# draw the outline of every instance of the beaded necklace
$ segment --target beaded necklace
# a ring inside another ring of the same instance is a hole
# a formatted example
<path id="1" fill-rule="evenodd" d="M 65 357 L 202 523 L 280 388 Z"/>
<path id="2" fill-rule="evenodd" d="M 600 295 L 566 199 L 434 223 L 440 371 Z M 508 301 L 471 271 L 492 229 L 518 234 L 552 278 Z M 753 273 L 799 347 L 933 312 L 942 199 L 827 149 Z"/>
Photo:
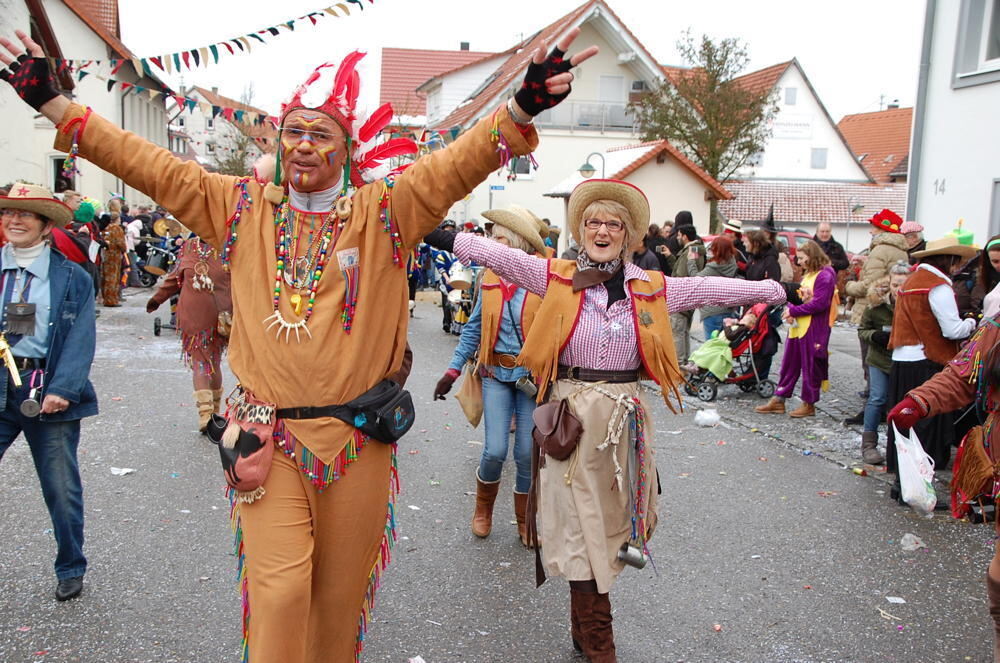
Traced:
<path id="1" fill-rule="evenodd" d="M 276 257 L 276 271 L 273 295 L 273 314 L 263 321 L 268 331 L 277 326 L 276 339 L 284 330 L 286 343 L 290 340 L 290 335 L 294 331 L 297 342 L 301 341 L 300 332 L 304 332 L 311 339 L 311 333 L 308 328 L 308 322 L 313 312 L 316 299 L 316 291 L 328 260 L 328 255 L 335 244 L 346 222 L 346 218 L 342 218 L 335 224 L 337 206 L 327 214 L 317 234 L 318 250 L 315 254 L 315 262 L 309 265 L 306 283 L 298 284 L 298 278 L 293 286 L 301 290 L 308 286 L 308 295 L 305 301 L 305 312 L 302 314 L 303 297 L 300 292 L 291 293 L 289 301 L 297 315 L 304 315 L 301 319 L 295 322 L 286 321 L 279 309 L 282 282 L 286 280 L 286 267 L 295 268 L 293 263 L 297 258 L 292 252 L 292 236 L 294 225 L 291 221 L 291 209 L 286 197 L 275 216 L 275 223 L 278 234 L 278 239 L 275 245 Z"/>
<path id="2" fill-rule="evenodd" d="M 214 248 L 210 245 L 201 241 L 197 236 L 187 245 L 194 249 L 197 260 L 193 268 L 195 275 L 192 280 L 192 286 L 194 290 L 199 291 L 214 292 L 214 283 L 209 274 L 209 266 L 207 261 L 214 256 L 215 252 Z"/>

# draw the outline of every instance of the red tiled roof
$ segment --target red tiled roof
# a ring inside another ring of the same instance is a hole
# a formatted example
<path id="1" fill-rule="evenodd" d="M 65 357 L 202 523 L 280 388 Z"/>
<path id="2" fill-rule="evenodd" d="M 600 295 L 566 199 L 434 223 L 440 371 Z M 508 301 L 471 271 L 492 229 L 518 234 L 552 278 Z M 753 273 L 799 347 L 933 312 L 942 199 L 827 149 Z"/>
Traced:
<path id="1" fill-rule="evenodd" d="M 277 131 L 271 121 L 267 120 L 262 124 L 230 122 L 242 132 L 262 145 L 265 151 L 272 152 L 276 149 Z M 232 108 L 270 117 L 267 112 L 259 108 L 248 105 L 199 86 L 192 87 L 210 105 L 226 108 Z"/>
<path id="2" fill-rule="evenodd" d="M 847 115 L 837 125 L 856 157 L 866 156 L 861 161 L 877 182 L 892 182 L 891 175 L 908 155 L 909 151 L 912 121 L 913 108 L 899 108 L 873 112 Z"/>
<path id="3" fill-rule="evenodd" d="M 749 90 L 764 95 L 774 88 L 778 81 L 793 61 L 792 60 L 774 65 L 737 77 L 733 80 Z M 690 68 L 667 65 L 660 65 L 667 80 L 676 85 L 683 76 L 695 74 L 700 68 Z"/>
<path id="4" fill-rule="evenodd" d="M 124 44 L 119 38 L 118 25 L 118 5 L 117 0 L 64 0 L 64 4 L 83 21 L 120 57 L 131 59 L 136 57 Z M 137 72 L 141 76 L 143 72 Z"/>
<path id="5" fill-rule="evenodd" d="M 892 209 L 902 216 L 906 207 L 907 184 L 884 185 L 830 182 L 746 180 L 742 181 L 728 181 L 724 186 L 735 195 L 731 200 L 721 201 L 718 208 L 727 218 L 738 219 L 751 223 L 765 219 L 773 203 L 776 225 L 793 227 L 798 223 L 816 223 L 825 221 L 833 223 L 845 223 L 849 217 L 852 222 L 865 223 L 872 215 L 885 208 Z M 850 211 L 854 205 L 862 205 L 862 210 L 851 215 Z"/>
<path id="6" fill-rule="evenodd" d="M 520 45 L 520 49 L 514 52 L 498 69 L 494 78 L 480 93 L 475 99 L 461 105 L 435 125 L 436 129 L 459 127 L 474 117 L 488 103 L 513 86 L 526 68 L 534 52 L 543 41 L 560 35 L 574 22 L 598 3 L 606 7 L 602 0 L 590 0 L 544 28 Z"/>
<path id="7" fill-rule="evenodd" d="M 656 149 L 646 151 L 638 158 L 626 167 L 611 175 L 611 179 L 623 180 L 647 162 L 665 152 L 669 154 L 699 178 L 711 189 L 715 192 L 719 200 L 728 200 L 733 198 L 733 194 L 704 170 L 688 158 L 667 140 L 662 140 L 632 145 L 627 145 L 609 149 L 608 152 L 620 151 L 656 145 Z"/>
<path id="8" fill-rule="evenodd" d="M 431 50 L 396 48 L 382 48 L 380 104 L 392 103 L 394 110 L 397 114 L 416 116 L 426 114 L 426 99 L 416 93 L 417 88 L 427 80 L 442 74 L 471 64 L 493 56 L 495 54 L 486 52 Z"/>

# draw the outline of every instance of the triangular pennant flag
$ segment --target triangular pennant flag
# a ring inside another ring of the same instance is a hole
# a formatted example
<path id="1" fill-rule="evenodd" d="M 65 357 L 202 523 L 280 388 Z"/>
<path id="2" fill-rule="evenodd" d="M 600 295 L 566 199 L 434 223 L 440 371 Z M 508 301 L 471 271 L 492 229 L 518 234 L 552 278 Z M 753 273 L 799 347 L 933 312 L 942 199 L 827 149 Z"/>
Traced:
<path id="1" fill-rule="evenodd" d="M 165 70 L 160 56 L 153 56 L 148 59 L 155 65 L 162 70 Z"/>
<path id="2" fill-rule="evenodd" d="M 201 58 L 202 63 L 207 67 L 209 63 L 208 51 L 208 47 L 200 47 L 199 51 Z"/>
<path id="3" fill-rule="evenodd" d="M 360 0 L 349 0 L 347 1 L 356 4 L 363 10 L 364 8 L 363 2 Z"/>
<path id="4" fill-rule="evenodd" d="M 339 16 L 336 12 L 335 8 L 332 6 L 324 9 L 325 12 L 330 15 L 335 17 L 339 17 Z"/>
<path id="5" fill-rule="evenodd" d="M 450 130 L 450 135 L 453 141 L 459 134 L 459 127 L 455 127 Z"/>
<path id="6" fill-rule="evenodd" d="M 236 122 L 241 123 L 243 123 L 244 119 L 244 114 L 246 113 L 242 110 L 236 110 L 234 114 Z"/>
<path id="7" fill-rule="evenodd" d="M 221 111 L 222 116 L 226 119 L 232 121 L 234 113 L 234 108 L 222 108 Z"/>
<path id="8" fill-rule="evenodd" d="M 186 99 L 185 104 L 190 112 L 193 112 L 198 106 L 198 102 L 192 99 Z"/>
<path id="9" fill-rule="evenodd" d="M 127 91 L 133 86 L 133 84 L 128 82 L 121 82 L 121 86 L 122 90 Z"/>
<path id="10" fill-rule="evenodd" d="M 219 42 L 224 46 L 225 46 L 231 55 L 233 55 L 234 51 L 231 45 L 227 42 Z"/>
<path id="11" fill-rule="evenodd" d="M 172 64 L 172 60 L 170 56 L 171 55 L 163 56 L 163 60 L 165 65 L 165 71 L 169 74 L 171 74 L 173 69 Z"/>
<path id="12" fill-rule="evenodd" d="M 212 117 L 213 119 L 219 115 L 222 110 L 222 108 L 218 106 L 214 105 L 213 104 L 211 108 L 212 110 Z"/>
<path id="13" fill-rule="evenodd" d="M 186 51 L 182 53 L 181 52 L 181 57 L 184 63 L 185 67 L 186 68 L 190 69 L 190 53 Z"/>
<path id="14" fill-rule="evenodd" d="M 291 31 L 294 31 L 294 27 L 295 19 L 287 21 L 284 25 Z"/>
<path id="15" fill-rule="evenodd" d="M 195 67 L 198 67 L 200 64 L 200 58 L 199 53 L 197 49 L 193 49 L 190 51 L 192 58 L 193 58 L 195 63 Z"/>
<path id="16" fill-rule="evenodd" d="M 242 51 L 244 51 L 244 47 L 242 43 L 237 39 L 233 39 L 235 40 L 230 40 Z"/>
<path id="17" fill-rule="evenodd" d="M 146 90 L 146 88 L 142 86 L 135 86 L 135 94 L 139 96 L 142 92 Z"/>
<path id="18" fill-rule="evenodd" d="M 251 53 L 251 48 L 249 40 L 248 40 L 246 36 L 238 38 L 238 39 L 243 45 L 244 46 L 247 53 Z"/>
<path id="19" fill-rule="evenodd" d="M 174 64 L 175 69 L 179 72 L 181 71 L 181 62 L 179 53 L 173 53 L 172 57 Z"/>
<path id="20" fill-rule="evenodd" d="M 317 24 L 317 20 L 314 16 L 315 13 L 311 13 L 306 17 L 310 20 L 311 24 L 315 26 Z"/>
<path id="21" fill-rule="evenodd" d="M 114 79 L 108 79 L 107 82 L 107 92 L 111 92 L 116 82 Z"/>
<path id="22" fill-rule="evenodd" d="M 349 15 L 350 13 L 349 9 L 347 5 L 343 3 L 337 3 L 337 7 L 341 9 L 341 11 L 343 11 L 345 15 Z"/>
<path id="23" fill-rule="evenodd" d="M 218 47 L 213 44 L 208 47 L 212 54 L 214 62 L 217 64 L 219 60 L 219 54 Z"/>
<path id="24" fill-rule="evenodd" d="M 262 37 L 255 33 L 251 33 L 246 36 L 252 37 L 258 40 L 262 43 L 266 43 Z M 270 28 L 267 30 L 274 30 L 274 34 L 277 34 L 277 29 L 275 28 Z"/>
<path id="25" fill-rule="evenodd" d="M 131 62 L 135 70 L 137 75 L 141 77 L 144 73 L 144 68 L 140 58 L 132 58 Z"/>
<path id="26" fill-rule="evenodd" d="M 147 89 L 148 95 L 150 100 L 154 100 L 163 93 L 156 90 L 150 89 L 148 91 Z"/>
<path id="27" fill-rule="evenodd" d="M 84 77 L 90 74 L 90 72 L 84 71 L 82 70 L 78 72 L 78 81 L 82 80 Z"/>

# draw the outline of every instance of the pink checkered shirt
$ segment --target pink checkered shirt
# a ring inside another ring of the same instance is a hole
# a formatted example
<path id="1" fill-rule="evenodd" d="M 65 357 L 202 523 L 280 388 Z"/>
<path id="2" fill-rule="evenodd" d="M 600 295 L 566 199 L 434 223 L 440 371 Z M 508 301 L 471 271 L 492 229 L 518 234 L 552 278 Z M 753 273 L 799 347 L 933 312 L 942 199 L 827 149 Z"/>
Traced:
<path id="1" fill-rule="evenodd" d="M 608 293 L 604 285 L 587 288 L 584 292 L 583 310 L 572 336 L 560 357 L 560 364 L 598 370 L 634 370 L 640 366 L 631 298 L 626 297 L 607 307 Z M 709 305 L 739 306 L 758 303 L 785 304 L 785 292 L 780 284 L 772 280 L 756 281 L 717 277 L 666 278 L 666 280 L 668 312 L 681 312 Z M 456 238 L 454 250 L 459 259 L 466 263 L 471 260 L 490 268 L 503 278 L 544 298 L 549 280 L 549 261 L 468 233 L 461 233 Z M 651 280 L 645 271 L 629 263 L 625 267 L 625 279 Z"/>

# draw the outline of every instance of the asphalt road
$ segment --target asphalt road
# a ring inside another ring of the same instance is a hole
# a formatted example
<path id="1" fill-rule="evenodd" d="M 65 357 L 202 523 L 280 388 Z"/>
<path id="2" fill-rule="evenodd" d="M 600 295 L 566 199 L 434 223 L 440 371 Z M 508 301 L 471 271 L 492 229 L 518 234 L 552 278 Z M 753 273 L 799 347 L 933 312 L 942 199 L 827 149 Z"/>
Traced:
<path id="1" fill-rule="evenodd" d="M 991 529 L 937 515 L 928 521 L 888 500 L 883 475 L 857 476 L 859 435 L 838 421 L 859 408 L 860 368 L 852 329 L 836 328 L 832 345 L 832 385 L 815 420 L 799 421 L 753 413 L 758 398 L 724 386 L 715 404 L 723 418 L 719 427 L 701 428 L 693 423 L 694 408 L 672 416 L 659 401 L 652 413 L 662 486 L 660 525 L 651 544 L 655 567 L 624 572 L 612 592 L 618 657 L 624 662 L 991 661 L 992 642 L 983 578 L 994 545 Z M 83 597 L 60 605 L 52 597 L 54 543 L 27 446 L 17 441 L 0 466 L 0 662 L 219 663 L 238 660 L 239 610 L 227 503 L 216 451 L 196 433 L 189 375 L 178 360 L 179 344 L 167 329 L 161 337 L 152 336 L 152 318 L 141 310 L 149 291 L 132 291 L 123 309 L 105 309 L 98 321 L 98 355 L 91 373 L 101 399 L 102 415 L 85 421 L 80 456 L 85 488 L 88 571 Z M 455 401 L 431 402 L 432 387 L 446 366 L 456 340 L 440 331 L 439 309 L 420 302 L 409 334 L 416 356 L 410 385 L 418 407 L 417 423 L 398 448 L 403 490 L 398 502 L 399 538 L 379 594 L 362 661 L 401 663 L 420 655 L 427 663 L 576 661 L 568 636 L 568 597 L 565 583 L 556 579 L 534 589 L 532 556 L 517 541 L 511 505 L 512 462 L 506 469 L 492 537 L 479 541 L 470 532 L 475 470 L 482 447 L 482 431 L 467 426 Z M 927 548 L 907 553 L 899 544 L 905 533 L 918 535 Z M 112 474 L 111 467 L 135 469 L 124 477 Z"/>

